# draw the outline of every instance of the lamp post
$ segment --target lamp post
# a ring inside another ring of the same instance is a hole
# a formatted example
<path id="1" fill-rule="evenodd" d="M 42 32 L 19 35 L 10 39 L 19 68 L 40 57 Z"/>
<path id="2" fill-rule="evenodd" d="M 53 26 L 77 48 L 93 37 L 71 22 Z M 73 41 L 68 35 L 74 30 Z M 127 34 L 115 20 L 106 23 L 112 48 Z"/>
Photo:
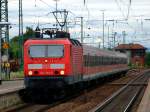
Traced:
<path id="1" fill-rule="evenodd" d="M 3 35 L 0 34 L 0 85 L 2 82 L 1 83 L 2 79 L 2 71 L 1 70 L 2 70 L 1 66 L 2 62 L 1 49 L 1 44 L 2 46 L 1 41 L 2 37 L 1 36 Z M 7 25 L 7 26 L 11 24 L 8 22 L 0 22 L 0 29 Z M 0 32 L 1 33 L 1 30 Z"/>

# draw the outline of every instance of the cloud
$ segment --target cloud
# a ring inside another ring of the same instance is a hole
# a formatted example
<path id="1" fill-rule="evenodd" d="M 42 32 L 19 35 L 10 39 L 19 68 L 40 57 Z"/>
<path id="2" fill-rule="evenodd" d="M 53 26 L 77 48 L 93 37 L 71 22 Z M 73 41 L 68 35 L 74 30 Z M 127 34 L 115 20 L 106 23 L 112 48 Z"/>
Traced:
<path id="1" fill-rule="evenodd" d="M 70 11 L 69 19 L 73 19 L 73 17 L 78 16 L 83 16 L 84 18 L 84 25 L 85 29 L 90 26 L 92 29 L 90 31 L 86 30 L 85 31 L 86 32 L 92 36 L 101 36 L 102 34 L 102 22 L 100 21 L 95 22 L 94 20 L 102 20 L 102 14 L 101 10 L 105 9 L 105 20 L 112 19 L 126 19 L 123 15 L 127 16 L 127 12 L 129 2 L 125 0 L 121 0 L 123 1 L 121 3 L 120 0 L 115 0 L 119 2 L 118 3 L 113 0 L 86 0 L 86 5 L 84 5 L 83 0 L 59 0 L 58 3 L 58 10 L 62 9 L 66 9 Z M 131 36 L 138 37 L 142 39 L 144 37 L 149 37 L 146 34 L 150 33 L 149 29 L 150 29 L 149 21 L 144 21 L 145 18 L 149 18 L 150 2 L 149 0 L 132 0 L 131 11 L 130 9 L 128 24 L 118 23 L 114 22 L 114 26 L 113 27 L 113 22 L 109 22 L 110 29 L 120 34 L 125 30 L 128 34 L 127 39 L 130 42 L 134 40 L 135 39 L 131 39 Z M 23 0 L 23 7 L 24 25 L 25 27 L 29 25 L 30 26 L 35 27 L 38 22 L 38 20 L 41 24 L 48 23 L 55 23 L 55 20 L 52 14 L 46 15 L 50 12 L 54 11 L 55 9 L 55 5 L 56 5 L 54 0 Z M 8 1 L 9 7 L 9 21 L 13 24 L 18 24 L 18 0 L 10 0 Z M 10 36 L 12 37 L 17 34 L 18 31 L 15 30 L 19 27 L 15 26 L 10 30 Z M 74 27 L 73 32 L 71 29 L 71 32 L 76 33 L 79 37 L 80 35 L 80 25 Z M 105 35 L 107 35 L 107 29 L 108 23 L 105 27 Z M 144 30 L 143 32 L 141 28 L 142 26 L 142 21 L 144 24 L 143 23 Z M 87 21 L 91 20 L 91 24 L 87 24 L 86 20 Z M 144 35 L 140 35 L 141 37 L 138 36 L 139 32 Z M 140 15 L 145 15 L 143 16 Z M 137 21 L 138 18 L 138 23 Z M 147 43 L 146 46 L 148 45 Z"/>

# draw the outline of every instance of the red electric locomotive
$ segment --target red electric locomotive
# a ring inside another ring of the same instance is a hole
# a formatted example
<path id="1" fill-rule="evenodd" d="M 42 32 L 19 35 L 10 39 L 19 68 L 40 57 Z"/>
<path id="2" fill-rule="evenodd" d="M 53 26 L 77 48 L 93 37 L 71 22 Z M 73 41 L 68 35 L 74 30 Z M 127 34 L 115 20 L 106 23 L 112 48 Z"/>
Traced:
<path id="1" fill-rule="evenodd" d="M 68 38 L 69 34 L 68 33 L 60 32 L 56 31 L 54 39 L 51 32 L 50 34 L 50 31 L 49 33 L 51 39 L 31 39 L 26 41 L 24 45 L 24 66 L 25 82 L 25 86 L 28 88 L 47 88 L 45 89 L 54 88 L 61 88 L 78 83 L 85 81 L 93 80 L 101 77 L 108 76 L 115 74 L 115 73 L 127 71 L 128 67 L 127 66 L 127 58 L 125 54 L 121 54 L 121 53 L 103 50 L 96 48 L 88 46 L 81 45 L 79 41 Z"/>

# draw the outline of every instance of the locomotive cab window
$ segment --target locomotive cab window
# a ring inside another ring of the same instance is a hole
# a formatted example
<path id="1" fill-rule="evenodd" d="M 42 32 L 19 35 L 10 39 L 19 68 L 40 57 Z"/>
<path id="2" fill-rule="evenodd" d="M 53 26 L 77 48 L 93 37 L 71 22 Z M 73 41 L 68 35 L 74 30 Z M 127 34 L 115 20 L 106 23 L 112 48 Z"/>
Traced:
<path id="1" fill-rule="evenodd" d="M 48 50 L 48 55 L 47 53 L 48 57 L 63 57 L 64 55 L 64 46 L 60 45 L 49 45 L 47 46 L 48 48 L 47 52 Z"/>
<path id="2" fill-rule="evenodd" d="M 30 45 L 29 52 L 30 57 L 36 58 L 51 57 L 63 57 L 64 55 L 64 46 L 62 45 L 32 45 L 31 47 Z"/>
<path id="3" fill-rule="evenodd" d="M 34 46 L 30 46 L 29 53 L 30 57 L 34 57 L 32 58 L 37 57 L 45 57 L 45 46 L 43 45 L 32 45 Z"/>

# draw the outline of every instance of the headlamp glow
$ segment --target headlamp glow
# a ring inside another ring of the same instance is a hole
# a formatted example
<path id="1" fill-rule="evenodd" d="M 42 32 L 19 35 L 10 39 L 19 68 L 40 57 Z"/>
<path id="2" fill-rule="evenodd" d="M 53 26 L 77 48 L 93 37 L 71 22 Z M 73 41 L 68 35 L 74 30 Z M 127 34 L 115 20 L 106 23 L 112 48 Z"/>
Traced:
<path id="1" fill-rule="evenodd" d="M 28 74 L 30 76 L 34 73 L 31 71 L 29 71 Z"/>
<path id="2" fill-rule="evenodd" d="M 65 73 L 62 69 L 60 72 L 61 75 L 64 75 Z"/>

